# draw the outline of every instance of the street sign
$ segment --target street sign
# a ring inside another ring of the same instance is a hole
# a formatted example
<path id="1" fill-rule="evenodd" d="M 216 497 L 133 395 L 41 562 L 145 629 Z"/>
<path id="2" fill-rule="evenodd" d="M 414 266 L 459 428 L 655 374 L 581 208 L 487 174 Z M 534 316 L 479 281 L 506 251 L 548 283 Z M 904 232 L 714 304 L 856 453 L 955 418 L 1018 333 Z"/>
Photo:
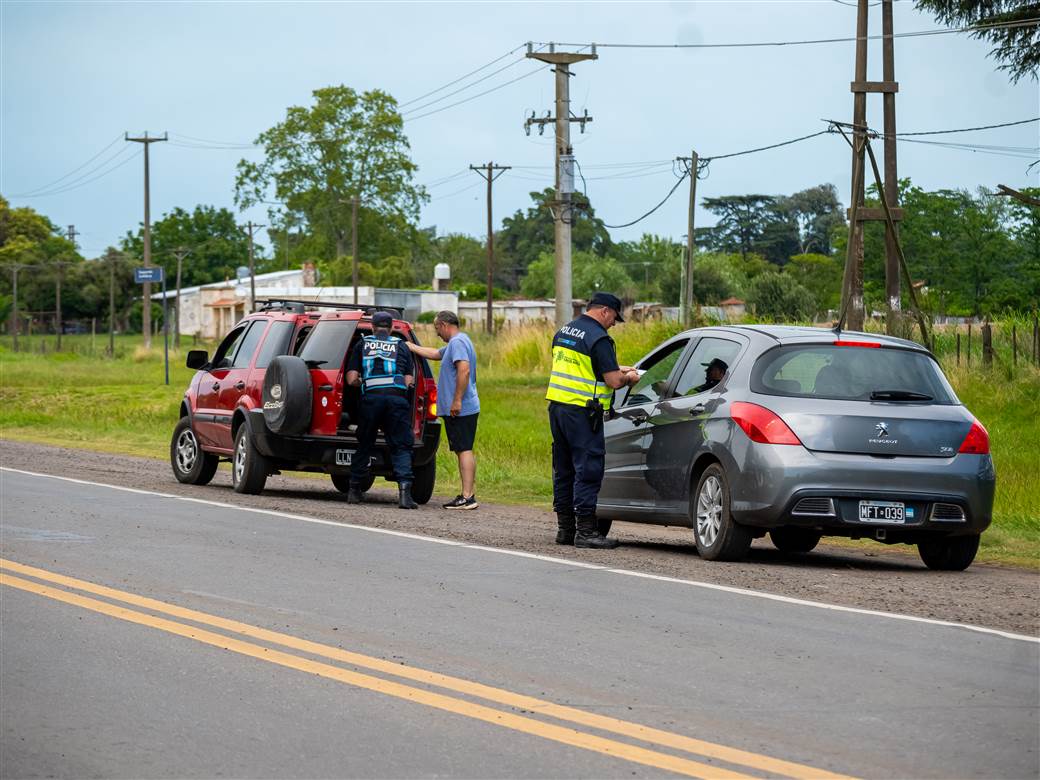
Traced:
<path id="1" fill-rule="evenodd" d="M 164 281 L 164 269 L 161 267 L 138 267 L 134 269 L 135 283 L 160 282 Z"/>

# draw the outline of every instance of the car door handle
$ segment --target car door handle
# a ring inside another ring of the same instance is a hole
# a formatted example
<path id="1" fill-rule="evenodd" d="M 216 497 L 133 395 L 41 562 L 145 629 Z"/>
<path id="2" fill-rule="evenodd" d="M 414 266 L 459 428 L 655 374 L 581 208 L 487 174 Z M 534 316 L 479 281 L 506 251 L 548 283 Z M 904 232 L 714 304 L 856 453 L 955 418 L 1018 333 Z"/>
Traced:
<path id="1" fill-rule="evenodd" d="M 706 408 L 704 404 L 699 404 L 689 409 L 689 414 L 692 416 L 698 416 L 706 412 Z"/>
<path id="2" fill-rule="evenodd" d="M 220 386 L 219 382 L 214 382 L 212 386 L 212 390 L 217 392 L 220 388 Z"/>
<path id="3" fill-rule="evenodd" d="M 241 380 L 236 383 L 235 382 L 234 388 L 240 391 L 244 390 L 245 388 L 245 382 Z"/>
<path id="4" fill-rule="evenodd" d="M 624 416 L 635 425 L 639 425 L 645 423 L 649 419 L 649 415 L 645 411 L 640 411 Z"/>

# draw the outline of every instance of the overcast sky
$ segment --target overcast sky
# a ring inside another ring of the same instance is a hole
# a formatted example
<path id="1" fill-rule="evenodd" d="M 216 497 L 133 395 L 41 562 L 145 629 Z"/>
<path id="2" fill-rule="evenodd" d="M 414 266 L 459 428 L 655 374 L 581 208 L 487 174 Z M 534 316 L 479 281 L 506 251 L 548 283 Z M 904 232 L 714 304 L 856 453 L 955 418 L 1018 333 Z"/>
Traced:
<path id="1" fill-rule="evenodd" d="M 75 223 L 85 255 L 95 256 L 143 219 L 141 146 L 123 142 L 123 133 L 171 133 L 171 142 L 151 145 L 152 219 L 176 208 L 208 204 L 232 207 L 235 164 L 255 151 L 198 146 L 251 143 L 258 133 L 282 120 L 289 105 L 309 105 L 312 90 L 332 84 L 387 91 L 404 104 L 530 41 L 669 44 L 786 41 L 854 36 L 856 9 L 835 0 L 626 3 L 461 3 L 61 2 L 1 0 L 0 192 L 16 206 L 30 205 L 63 227 Z M 574 127 L 574 148 L 596 213 L 610 224 L 629 222 L 660 201 L 676 181 L 668 161 L 695 148 L 701 156 L 718 156 L 823 130 L 822 118 L 852 119 L 853 42 L 801 46 L 698 49 L 598 48 L 599 59 L 574 66 L 572 109 L 594 117 L 584 136 Z M 496 163 L 517 166 L 495 183 L 495 221 L 531 204 L 527 192 L 552 184 L 552 139 L 523 133 L 524 116 L 552 108 L 554 75 L 546 70 L 430 116 L 421 116 L 538 69 L 520 50 L 468 80 L 508 67 L 470 89 L 445 98 L 468 81 L 406 106 L 406 131 L 423 185 L 462 175 L 432 187 L 420 223 L 483 238 L 486 228 L 485 189 L 470 164 Z M 1040 92 L 1034 80 L 1013 85 L 988 56 L 989 45 L 957 33 L 896 40 L 897 130 L 913 132 L 1003 123 L 1040 116 Z M 901 142 L 898 173 L 926 189 L 1039 185 L 1040 165 L 1027 172 L 1039 144 L 1040 123 L 930 139 L 1033 150 L 1032 158 Z M 789 147 L 715 162 L 698 186 L 699 197 L 756 192 L 782 195 L 830 181 L 848 203 L 850 152 L 839 136 L 822 136 Z M 618 240 L 652 232 L 678 238 L 686 232 L 686 184 L 666 204 L 640 224 L 613 233 Z M 896 33 L 941 28 L 907 0 L 895 5 Z M 881 42 L 871 41 L 869 77 L 881 79 Z M 867 121 L 881 128 L 881 96 L 870 96 Z M 880 34 L 880 7 L 872 8 L 871 34 Z M 266 213 L 258 208 L 239 217 L 266 223 Z M 658 167 L 599 165 L 663 161 Z M 713 221 L 701 210 L 698 225 Z"/>

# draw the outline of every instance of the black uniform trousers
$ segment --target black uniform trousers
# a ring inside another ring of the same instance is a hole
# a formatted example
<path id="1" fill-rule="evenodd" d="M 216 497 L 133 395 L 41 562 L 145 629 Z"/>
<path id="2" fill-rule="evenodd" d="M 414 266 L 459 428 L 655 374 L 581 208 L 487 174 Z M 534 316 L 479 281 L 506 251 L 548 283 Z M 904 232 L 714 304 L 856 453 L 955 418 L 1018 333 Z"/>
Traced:
<path id="1" fill-rule="evenodd" d="M 370 458 L 379 429 L 383 431 L 389 448 L 395 478 L 400 482 L 409 482 L 413 481 L 412 460 L 413 438 L 412 423 L 412 406 L 404 395 L 396 391 L 370 391 L 363 394 L 360 401 L 359 420 L 357 427 L 358 448 L 352 459 L 351 468 L 351 481 L 358 484 L 367 478 L 370 468 Z"/>
<path id="2" fill-rule="evenodd" d="M 553 500 L 554 511 L 564 515 L 587 516 L 595 515 L 597 499 L 604 475 L 605 445 L 602 413 L 591 413 L 586 407 L 551 402 L 549 406 L 550 427 L 552 436 Z"/>

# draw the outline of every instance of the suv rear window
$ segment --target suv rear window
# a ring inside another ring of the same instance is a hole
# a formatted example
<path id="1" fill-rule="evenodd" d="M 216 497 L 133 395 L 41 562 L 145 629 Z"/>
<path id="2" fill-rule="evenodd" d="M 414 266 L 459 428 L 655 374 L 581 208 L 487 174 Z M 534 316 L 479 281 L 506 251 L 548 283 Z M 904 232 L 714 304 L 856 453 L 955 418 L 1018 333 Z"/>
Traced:
<path id="1" fill-rule="evenodd" d="M 953 405 L 960 403 L 935 361 L 924 353 L 895 348 L 866 348 L 815 344 L 784 346 L 770 350 L 759 358 L 752 372 L 750 385 L 752 392 L 783 396 L 868 401 L 872 400 L 915 401 Z"/>
<path id="2" fill-rule="evenodd" d="M 313 368 L 338 369 L 343 365 L 352 336 L 357 324 L 355 320 L 330 320 L 322 320 L 315 326 L 301 349 L 299 357 L 308 362 Z"/>

